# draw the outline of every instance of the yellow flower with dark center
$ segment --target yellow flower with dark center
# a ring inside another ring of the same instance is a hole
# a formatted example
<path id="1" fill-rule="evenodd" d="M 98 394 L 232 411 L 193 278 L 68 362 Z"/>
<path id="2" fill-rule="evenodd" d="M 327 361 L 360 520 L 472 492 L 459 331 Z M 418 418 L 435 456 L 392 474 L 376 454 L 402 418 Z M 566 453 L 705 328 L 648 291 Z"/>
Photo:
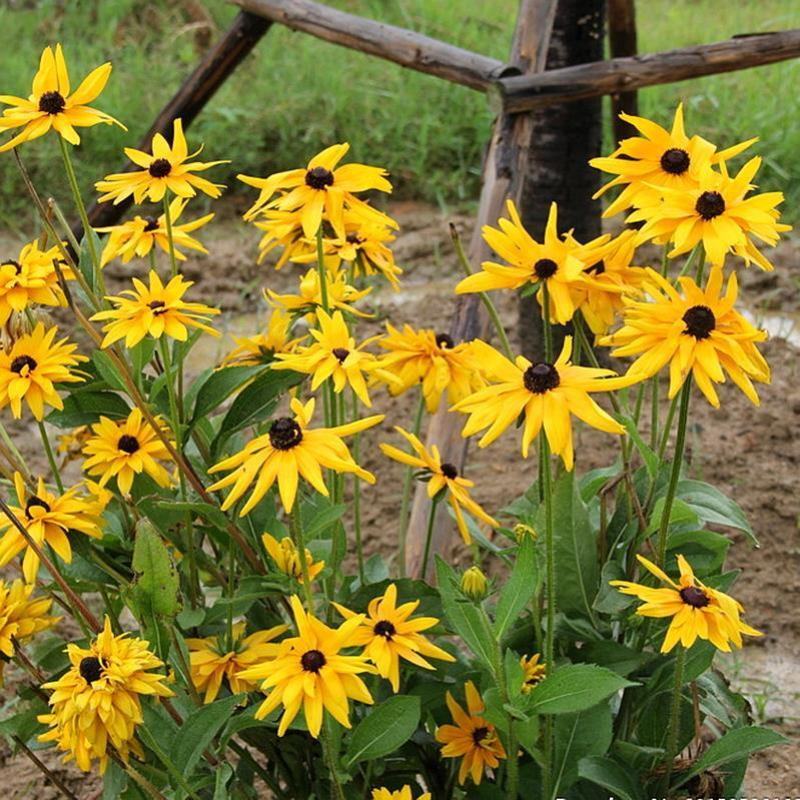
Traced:
<path id="1" fill-rule="evenodd" d="M 779 214 L 777 207 L 784 199 L 782 192 L 766 192 L 747 197 L 753 186 L 752 181 L 761 163 L 761 159 L 757 157 L 749 160 L 733 178 L 724 170 L 719 174 L 709 167 L 701 171 L 695 188 L 684 190 L 663 190 L 663 201 L 639 208 L 628 217 L 628 222 L 645 222 L 639 231 L 638 242 L 654 239 L 660 242 L 670 242 L 674 245 L 668 256 L 675 257 L 689 251 L 701 243 L 711 265 L 722 265 L 727 254 L 731 252 L 744 259 L 747 265 L 753 262 L 766 271 L 773 270 L 773 265 L 757 248 L 751 236 L 773 247 L 779 241 L 780 233 L 791 230 L 791 226 L 778 222 Z"/>
<path id="2" fill-rule="evenodd" d="M 476 785 L 480 784 L 488 769 L 496 769 L 499 765 L 500 760 L 506 758 L 506 753 L 493 725 L 482 716 L 485 710 L 483 701 L 472 681 L 466 681 L 465 690 L 467 710 L 464 710 L 448 691 L 446 695 L 446 701 L 455 724 L 439 726 L 436 732 L 436 740 L 444 745 L 441 751 L 442 758 L 462 758 L 459 772 L 459 783 L 464 784 L 468 775 Z"/>
<path id="3" fill-rule="evenodd" d="M 406 785 L 401 788 L 403 789 L 393 791 L 385 788 L 372 789 L 372 800 L 413 800 L 412 790 L 410 786 Z M 418 800 L 431 800 L 431 795 L 428 791 L 419 796 Z"/>
<path id="4" fill-rule="evenodd" d="M 0 123 L 0 130 L 22 129 L 19 133 L 0 147 L 0 152 L 7 151 L 22 143 L 40 137 L 52 129 L 68 142 L 74 145 L 80 144 L 80 137 L 75 128 L 114 123 L 126 130 L 121 123 L 109 115 L 87 105 L 97 98 L 104 88 L 110 75 L 112 67 L 108 62 L 94 69 L 80 84 L 72 95 L 68 72 L 61 45 L 57 44 L 54 51 L 49 45 L 43 50 L 38 71 L 34 77 L 31 94 L 26 98 L 0 94 L 0 102 L 11 107 L 4 110 Z"/>
<path id="5" fill-rule="evenodd" d="M 761 636 L 760 632 L 744 623 L 740 617 L 744 610 L 740 603 L 725 593 L 704 585 L 694 574 L 690 565 L 682 555 L 677 556 L 680 577 L 677 584 L 660 568 L 642 556 L 637 555 L 638 562 L 665 584 L 668 588 L 655 588 L 627 581 L 611 581 L 622 593 L 635 596 L 644 602 L 636 611 L 637 615 L 659 618 L 672 618 L 661 648 L 662 653 L 670 652 L 679 642 L 685 649 L 691 647 L 698 638 L 708 641 L 721 651 L 731 652 L 731 644 L 740 649 L 743 644 L 742 635 Z"/>
<path id="6" fill-rule="evenodd" d="M 303 576 L 302 563 L 296 546 L 289 537 L 284 537 L 279 541 L 266 531 L 262 536 L 262 543 L 276 567 L 279 571 L 303 584 Z M 305 559 L 310 581 L 312 581 L 321 573 L 325 566 L 325 562 L 321 560 L 315 562 L 310 551 L 306 547 L 305 552 Z"/>
<path id="7" fill-rule="evenodd" d="M 54 384 L 80 382 L 85 379 L 69 369 L 89 359 L 76 353 L 77 345 L 68 342 L 67 338 L 55 340 L 59 328 L 55 326 L 46 331 L 44 324 L 39 322 L 32 332 L 20 336 L 14 343 L 9 352 L 0 351 L 0 409 L 10 405 L 13 416 L 18 419 L 22 417 L 22 400 L 26 402 L 35 418 L 40 421 L 44 418 L 46 404 L 61 411 L 63 404 Z"/>
<path id="8" fill-rule="evenodd" d="M 237 346 L 229 352 L 222 362 L 223 366 L 254 366 L 271 363 L 278 353 L 292 353 L 300 342 L 301 338 L 291 338 L 291 331 L 292 321 L 291 316 L 280 308 L 276 308 L 272 312 L 268 321 L 266 331 L 251 337 L 233 337 Z"/>
<path id="9" fill-rule="evenodd" d="M 315 238 L 324 218 L 330 223 L 339 236 L 345 236 L 343 213 L 345 207 L 358 210 L 366 215 L 383 216 L 353 194 L 372 189 L 391 193 L 392 187 L 386 177 L 387 173 L 385 169 L 354 163 L 336 167 L 349 149 L 349 144 L 344 143 L 328 147 L 313 158 L 305 168 L 276 173 L 265 178 L 250 177 L 241 174 L 237 176 L 241 181 L 260 190 L 259 197 L 245 215 L 245 219 L 252 219 L 263 207 L 300 213 L 302 229 L 307 238 Z"/>
<path id="10" fill-rule="evenodd" d="M 61 262 L 61 252 L 58 245 L 43 251 L 39 247 L 39 243 L 35 240 L 24 246 L 17 257 L 0 263 L 0 325 L 5 325 L 13 312 L 21 313 L 33 304 L 48 306 L 66 306 L 66 300 L 58 281 L 58 275 L 54 266 L 54 261 Z M 68 280 L 73 278 L 71 271 L 64 263 L 61 268 L 64 278 Z"/>
<path id="11" fill-rule="evenodd" d="M 132 148 L 125 148 L 124 152 L 133 163 L 142 169 L 108 175 L 102 180 L 95 183 L 96 190 L 103 193 L 98 202 L 113 200 L 115 205 L 132 195 L 135 203 L 139 204 L 146 198 L 153 202 L 161 202 L 167 190 L 181 198 L 194 197 L 198 190 L 214 198 L 219 197 L 224 186 L 210 181 L 195 174 L 229 161 L 197 162 L 191 160 L 201 152 L 202 146 L 190 155 L 184 134 L 181 119 L 175 119 L 173 123 L 173 137 L 171 146 L 161 133 L 156 133 L 152 139 L 151 154 Z"/>
<path id="12" fill-rule="evenodd" d="M 420 384 L 428 412 L 433 413 L 438 409 L 442 396 L 446 391 L 449 404 L 453 404 L 485 385 L 479 359 L 475 357 L 471 342 L 456 342 L 446 333 L 437 333 L 431 329 L 415 329 L 406 324 L 400 331 L 387 322 L 387 334 L 378 340 L 378 344 L 389 352 L 379 360 L 381 369 L 394 375 L 397 380 L 387 384 L 390 394 L 397 395 Z"/>
<path id="13" fill-rule="evenodd" d="M 271 290 L 266 290 L 266 297 L 270 303 L 294 314 L 305 314 L 307 321 L 311 324 L 315 323 L 317 310 L 323 307 L 318 269 L 312 267 L 300 280 L 298 294 L 281 295 Z M 327 273 L 327 292 L 328 306 L 331 311 L 339 310 L 363 318 L 367 318 L 371 315 L 355 308 L 354 304 L 368 295 L 372 291 L 369 287 L 361 291 L 347 283 L 347 275 L 341 271 L 335 274 Z"/>
<path id="14" fill-rule="evenodd" d="M 126 264 L 134 258 L 145 258 L 157 244 L 166 254 L 170 252 L 169 239 L 165 215 L 162 213 L 158 216 L 144 216 L 137 215 L 132 219 L 115 226 L 96 228 L 97 232 L 109 234 L 101 256 L 101 267 L 118 257 Z M 170 202 L 170 217 L 175 257 L 180 261 L 186 260 L 186 255 L 178 248 L 182 247 L 202 253 L 208 253 L 207 249 L 195 238 L 190 234 L 209 222 L 216 215 L 209 213 L 190 222 L 179 223 L 178 221 L 188 202 L 186 198 L 177 197 Z"/>
<path id="15" fill-rule="evenodd" d="M 182 275 L 176 275 L 165 285 L 154 270 L 149 271 L 149 286 L 136 277 L 132 279 L 134 289 L 125 290 L 118 296 L 110 296 L 106 298 L 116 307 L 95 313 L 90 319 L 98 321 L 109 321 L 102 327 L 105 334 L 101 347 L 105 348 L 123 338 L 127 347 L 133 347 L 147 336 L 158 338 L 164 335 L 182 342 L 188 339 L 188 327 L 193 327 L 216 336 L 220 334 L 207 324 L 209 317 L 219 314 L 219 310 L 203 304 L 183 301 L 183 296 L 194 283 L 184 279 Z"/>
<path id="16" fill-rule="evenodd" d="M 139 408 L 134 408 L 125 420 L 117 421 L 101 416 L 100 421 L 92 426 L 93 435 L 83 449 L 87 458 L 82 468 L 93 476 L 100 475 L 99 484 L 102 488 L 114 477 L 120 492 L 124 495 L 129 495 L 135 474 L 147 473 L 159 486 L 166 487 L 172 482 L 169 474 L 160 461 L 166 462 L 172 460 L 168 450 L 150 424 L 144 420 Z M 162 430 L 166 431 L 166 426 L 162 426 Z"/>
<path id="17" fill-rule="evenodd" d="M 395 584 L 390 584 L 383 596 L 374 598 L 369 602 L 366 617 L 354 613 L 340 604 L 333 604 L 347 620 L 358 617 L 362 621 L 351 640 L 353 644 L 364 647 L 363 655 L 375 665 L 379 674 L 390 681 L 394 692 L 398 692 L 400 684 L 399 666 L 401 658 L 421 668 L 435 670 L 425 657 L 452 662 L 456 659 L 444 650 L 432 644 L 421 632 L 438 625 L 439 619 L 432 617 L 411 617 L 419 605 L 419 600 L 397 605 L 397 589 Z"/>
<path id="18" fill-rule="evenodd" d="M 668 189 L 684 192 L 696 188 L 699 171 L 706 165 L 723 163 L 741 153 L 758 139 L 754 138 L 718 152 L 713 144 L 696 135 L 688 137 L 684 129 L 683 106 L 679 103 L 670 132 L 646 118 L 623 114 L 619 116 L 643 134 L 621 140 L 617 150 L 608 157 L 590 159 L 590 166 L 617 176 L 592 196 L 594 200 L 614 186 L 625 186 L 623 190 L 604 212 L 603 217 L 609 217 L 631 206 L 639 207 L 659 202 L 661 190 Z"/>
<path id="19" fill-rule="evenodd" d="M 209 487 L 209 491 L 216 491 L 232 486 L 221 507 L 224 512 L 235 504 L 255 481 L 252 493 L 240 512 L 242 517 L 256 506 L 276 481 L 283 506 L 287 514 L 293 509 L 300 475 L 319 493 L 327 497 L 329 493 L 322 475 L 322 468 L 331 469 L 338 473 L 352 473 L 370 483 L 375 483 L 375 477 L 356 463 L 342 438 L 365 430 L 381 422 L 385 416 L 376 415 L 331 428 L 309 428 L 316 401 L 310 399 L 305 405 L 295 398 L 290 402 L 294 417 L 279 417 L 272 422 L 268 433 L 254 438 L 238 453 L 217 463 L 210 469 L 210 473 L 232 470 L 229 474 Z"/>
<path id="20" fill-rule="evenodd" d="M 15 472 L 14 481 L 18 506 L 11 506 L 10 510 L 25 529 L 32 540 L 42 549 L 47 544 L 65 563 L 72 563 L 72 549 L 68 535 L 68 531 L 77 531 L 93 538 L 101 538 L 103 523 L 92 500 L 82 495 L 77 486 L 58 495 L 48 490 L 43 479 L 39 478 L 35 494 L 30 491 L 20 473 Z M 39 558 L 10 519 L 4 516 L 0 520 L 0 567 L 4 566 L 24 550 L 23 573 L 26 582 L 31 583 L 35 581 L 39 566 Z"/>
<path id="21" fill-rule="evenodd" d="M 522 455 L 527 458 L 530 444 L 543 428 L 553 453 L 560 456 L 568 470 L 573 469 L 573 445 L 570 415 L 574 415 L 591 426 L 611 434 L 623 434 L 625 429 L 590 397 L 591 393 L 610 391 L 630 385 L 640 378 L 633 377 L 616 377 L 612 370 L 571 365 L 572 338 L 567 336 L 561 353 L 554 364 L 543 362 L 533 363 L 521 355 L 513 363 L 486 343 L 477 340 L 474 345 L 491 384 L 456 404 L 453 409 L 468 414 L 469 418 L 462 432 L 465 438 L 487 428 L 479 443 L 480 448 L 489 445 L 522 416 L 524 420 L 522 434 Z"/>
<path id="22" fill-rule="evenodd" d="M 309 732 L 315 738 L 319 737 L 325 709 L 345 728 L 350 728 L 349 711 L 349 699 L 368 704 L 373 704 L 373 697 L 358 674 L 375 672 L 364 657 L 340 654 L 342 650 L 353 646 L 355 634 L 363 619 L 363 614 L 347 620 L 338 628 L 331 628 L 304 610 L 298 596 L 291 596 L 290 601 L 296 623 L 298 636 L 281 640 L 276 658 L 251 667 L 240 675 L 244 680 L 262 680 L 260 689 L 268 695 L 256 712 L 256 719 L 263 719 L 281 705 L 284 710 L 278 730 L 278 737 L 283 735 L 302 707 Z"/>
<path id="23" fill-rule="evenodd" d="M 311 245 L 304 235 L 301 224 L 301 215 L 297 212 L 280 211 L 273 209 L 261 209 L 253 222 L 254 226 L 264 232 L 258 244 L 258 256 L 257 263 L 262 263 L 271 252 L 280 247 L 282 251 L 275 265 L 275 269 L 279 270 L 297 254 L 305 254 L 312 250 L 316 255 L 316 241 Z"/>
<path id="24" fill-rule="evenodd" d="M 537 653 L 529 657 L 523 656 L 519 659 L 523 672 L 523 676 L 522 693 L 529 693 L 545 678 L 547 670 L 547 665 L 540 662 L 540 654 Z"/>
<path id="25" fill-rule="evenodd" d="M 208 704 L 215 700 L 221 687 L 223 679 L 227 679 L 232 694 L 254 691 L 256 687 L 256 681 L 243 679 L 241 673 L 258 663 L 274 658 L 280 648 L 273 640 L 284 633 L 288 629 L 288 625 L 280 625 L 245 636 L 245 623 L 241 622 L 234 625 L 233 631 L 234 647 L 233 651 L 227 651 L 225 645 L 225 634 L 203 638 L 187 638 L 186 644 L 190 654 L 190 665 L 191 679 L 198 692 L 204 692 L 204 703 Z"/>
<path id="26" fill-rule="evenodd" d="M 759 400 L 752 381 L 768 383 L 770 379 L 769 366 L 755 345 L 766 339 L 766 333 L 754 327 L 734 308 L 738 292 L 738 283 L 735 273 L 730 275 L 724 295 L 722 293 L 723 277 L 721 268 L 713 268 L 703 290 L 689 277 L 679 278 L 681 293 L 655 271 L 648 269 L 645 291 L 653 301 L 627 299 L 622 328 L 601 339 L 600 343 L 614 348 L 612 356 L 637 356 L 629 371 L 629 375 L 638 375 L 642 379 L 652 376 L 666 365 L 670 366 L 669 398 L 675 396 L 690 373 L 712 406 L 719 407 L 719 399 L 713 384 L 725 382 L 725 372 L 755 405 Z"/>
<path id="27" fill-rule="evenodd" d="M 459 475 L 458 470 L 453 464 L 442 461 L 438 447 L 434 444 L 429 451 L 418 437 L 396 425 L 395 430 L 403 436 L 412 447 L 413 453 L 409 454 L 393 446 L 384 443 L 380 444 L 381 451 L 390 458 L 401 463 L 415 468 L 421 471 L 420 477 L 427 482 L 427 494 L 432 499 L 437 498 L 442 492 L 446 492 L 448 502 L 453 510 L 459 532 L 467 545 L 472 541 L 463 511 L 465 510 L 489 526 L 496 527 L 500 524 L 484 510 L 470 495 L 470 490 L 475 486 L 474 482 Z"/>
<path id="28" fill-rule="evenodd" d="M 604 235 L 582 246 L 570 235 L 560 236 L 557 229 L 557 205 L 551 204 L 543 242 L 539 243 L 525 230 L 513 201 L 507 200 L 507 209 L 510 219 L 498 219 L 499 230 L 487 225 L 482 230 L 483 238 L 492 249 L 508 263 L 503 264 L 487 261 L 482 263 L 481 270 L 461 280 L 456 287 L 456 294 L 483 292 L 499 289 L 516 289 L 546 285 L 548 289 L 551 321 L 562 324 L 569 322 L 575 311 L 575 291 L 591 279 L 584 271 L 586 264 L 591 258 L 593 249 L 605 243 L 609 237 Z M 539 291 L 537 295 L 539 303 L 543 304 L 543 292 Z"/>
<path id="29" fill-rule="evenodd" d="M 148 642 L 124 633 L 115 637 L 107 616 L 103 630 L 86 650 L 72 643 L 66 647 L 71 667 L 56 681 L 45 683 L 42 687 L 53 690 L 49 700 L 50 712 L 37 718 L 51 729 L 38 737 L 39 741 L 56 743 L 59 749 L 66 752 L 64 762 L 74 761 L 81 771 L 89 771 L 94 761 L 98 762 L 100 774 L 104 773 L 108 763 L 109 745 L 127 762 L 131 751 L 141 759 L 145 755 L 135 737 L 136 728 L 142 721 L 141 695 L 169 697 L 174 693 L 164 684 L 167 676 L 152 671 L 164 666 L 162 661 L 149 650 Z"/>
<path id="30" fill-rule="evenodd" d="M 53 602 L 51 598 L 41 597 L 33 597 L 34 585 L 18 579 L 10 583 L 0 578 L 0 657 L 0 689 L 4 684 L 3 672 L 6 662 L 14 657 L 16 653 L 15 643 L 26 644 L 34 635 L 55 625 L 61 618 L 48 615 Z"/>

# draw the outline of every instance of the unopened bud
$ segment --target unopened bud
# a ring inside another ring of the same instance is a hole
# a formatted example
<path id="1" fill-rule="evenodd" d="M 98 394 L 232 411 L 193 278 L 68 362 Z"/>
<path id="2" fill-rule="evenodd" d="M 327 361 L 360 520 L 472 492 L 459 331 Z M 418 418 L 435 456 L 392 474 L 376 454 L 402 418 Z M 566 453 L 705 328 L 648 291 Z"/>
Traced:
<path id="1" fill-rule="evenodd" d="M 488 580 L 482 571 L 476 566 L 472 566 L 462 574 L 460 582 L 460 588 L 462 592 L 466 597 L 475 602 L 480 602 L 488 595 Z"/>

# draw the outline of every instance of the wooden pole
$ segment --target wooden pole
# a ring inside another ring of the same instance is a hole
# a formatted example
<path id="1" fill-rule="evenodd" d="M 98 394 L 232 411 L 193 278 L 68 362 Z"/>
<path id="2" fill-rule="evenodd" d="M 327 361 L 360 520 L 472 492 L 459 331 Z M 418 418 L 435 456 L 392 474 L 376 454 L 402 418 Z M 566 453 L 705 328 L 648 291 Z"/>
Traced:
<path id="1" fill-rule="evenodd" d="M 481 235 L 483 224 L 494 224 L 503 211 L 506 198 L 519 199 L 530 146 L 532 125 L 529 115 L 509 115 L 501 114 L 495 122 L 494 131 L 484 163 L 483 182 L 477 217 L 468 252 L 469 261 L 475 267 L 489 256 L 489 251 Z M 511 53 L 512 69 L 521 73 L 541 72 L 544 68 L 557 0 L 522 0 Z M 437 444 L 444 460 L 453 463 L 462 473 L 466 459 L 468 442 L 460 434 L 465 419 L 462 415 L 448 412 L 444 400 L 429 424 L 427 445 Z M 430 504 L 424 484 L 419 484 L 415 493 L 407 539 L 406 574 L 417 577 L 421 570 Z M 477 294 L 460 296 L 450 333 L 455 341 L 487 338 L 489 334 L 486 316 Z M 430 552 L 444 554 L 453 526 L 446 512 L 446 505 L 440 504 Z M 433 565 L 430 561 L 428 577 L 432 574 Z"/>
<path id="2" fill-rule="evenodd" d="M 608 37 L 611 58 L 635 56 L 638 52 L 635 7 L 635 0 L 607 0 Z M 636 90 L 630 90 L 611 95 L 612 123 L 615 142 L 634 134 L 632 126 L 620 118 L 620 113 L 638 116 L 638 98 Z"/>

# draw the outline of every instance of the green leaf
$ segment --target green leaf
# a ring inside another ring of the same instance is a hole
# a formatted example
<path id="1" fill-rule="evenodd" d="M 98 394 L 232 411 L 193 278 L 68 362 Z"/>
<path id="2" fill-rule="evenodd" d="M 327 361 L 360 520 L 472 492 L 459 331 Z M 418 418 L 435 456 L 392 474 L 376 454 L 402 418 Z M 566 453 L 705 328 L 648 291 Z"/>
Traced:
<path id="1" fill-rule="evenodd" d="M 554 777 L 553 796 L 563 797 L 566 789 L 578 780 L 578 766 L 581 760 L 588 756 L 605 754 L 611 742 L 612 736 L 612 715 L 608 704 L 604 703 L 578 714 L 561 715 L 555 719 L 555 744 L 553 750 L 553 771 Z"/>
<path id="2" fill-rule="evenodd" d="M 59 427 L 71 429 L 79 426 L 92 424 L 97 422 L 101 415 L 113 419 L 122 419 L 128 416 L 130 409 L 126 402 L 116 393 L 109 391 L 86 391 L 76 390 L 63 397 L 64 406 L 63 410 L 54 410 L 47 417 L 46 421 Z"/>
<path id="3" fill-rule="evenodd" d="M 528 712 L 539 714 L 559 714 L 579 712 L 594 706 L 625 687 L 638 685 L 628 681 L 610 670 L 591 664 L 572 664 L 558 667 L 529 694 Z"/>
<path id="4" fill-rule="evenodd" d="M 98 349 L 93 351 L 91 358 L 100 376 L 110 387 L 124 392 L 127 391 L 126 385 L 111 358 L 104 350 Z"/>
<path id="5" fill-rule="evenodd" d="M 524 536 L 516 553 L 516 558 L 511 575 L 501 591 L 495 612 L 494 631 L 496 638 L 501 641 L 509 626 L 516 621 L 520 613 L 526 606 L 536 589 L 538 581 L 538 575 L 535 544 L 532 537 Z"/>
<path id="6" fill-rule="evenodd" d="M 615 800 L 640 800 L 644 795 L 644 788 L 633 782 L 629 766 L 623 767 L 611 758 L 599 756 L 586 756 L 578 764 L 578 776 L 606 789 L 614 796 Z"/>
<path id="7" fill-rule="evenodd" d="M 659 466 L 659 459 L 657 455 L 644 441 L 639 433 L 637 426 L 633 419 L 624 415 L 616 415 L 621 424 L 624 426 L 629 437 L 641 455 L 647 471 L 651 478 L 655 478 L 658 474 Z"/>
<path id="8" fill-rule="evenodd" d="M 396 695 L 378 705 L 368 716 L 363 719 L 353 731 L 345 760 L 349 767 L 360 761 L 379 758 L 394 752 L 412 736 L 416 729 L 421 716 L 421 705 L 419 697 L 407 695 Z"/>
<path id="9" fill-rule="evenodd" d="M 229 794 L 228 795 L 227 785 L 233 775 L 233 768 L 230 764 L 224 763 L 215 769 L 215 785 L 214 794 L 212 800 L 228 800 Z"/>
<path id="10" fill-rule="evenodd" d="M 603 640 L 584 643 L 580 651 L 581 657 L 587 661 L 607 668 L 624 677 L 638 668 L 649 659 L 650 655 L 627 647 L 615 641 Z"/>
<path id="11" fill-rule="evenodd" d="M 212 372 L 200 386 L 195 403 L 192 419 L 192 424 L 197 420 L 206 416 L 220 405 L 234 392 L 248 381 L 255 375 L 265 370 L 264 364 L 255 366 L 235 366 L 225 367 Z"/>
<path id="12" fill-rule="evenodd" d="M 99 237 L 95 230 L 91 227 L 84 234 L 80 243 L 80 248 L 78 256 L 78 268 L 89 286 L 95 294 L 98 288 L 95 283 L 95 276 L 89 243 L 90 238 L 94 248 L 94 253 L 99 260 L 103 248 Z"/>
<path id="13" fill-rule="evenodd" d="M 706 524 L 711 523 L 734 528 L 744 533 L 753 546 L 758 546 L 759 544 L 752 528 L 740 506 L 713 486 L 700 481 L 688 480 L 683 480 L 678 483 L 677 494 L 697 515 Z"/>

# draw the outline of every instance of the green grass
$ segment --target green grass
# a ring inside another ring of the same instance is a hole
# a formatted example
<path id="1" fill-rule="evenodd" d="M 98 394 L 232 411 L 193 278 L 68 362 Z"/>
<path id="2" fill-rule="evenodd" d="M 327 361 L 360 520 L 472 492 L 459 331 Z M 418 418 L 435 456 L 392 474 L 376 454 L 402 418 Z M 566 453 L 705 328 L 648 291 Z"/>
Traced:
<path id="1" fill-rule="evenodd" d="M 275 26 L 191 128 L 190 144 L 204 142 L 207 158 L 230 158 L 233 165 L 214 174 L 234 186 L 234 173 L 264 174 L 302 163 L 314 152 L 333 141 L 350 141 L 354 159 L 389 167 L 399 196 L 459 205 L 474 200 L 479 188 L 481 155 L 491 129 L 492 118 L 483 95 Z M 101 126 L 87 130 L 76 157 L 82 181 L 90 193 L 91 182 L 119 165 L 123 145 L 134 143 L 196 62 L 202 49 L 195 39 L 203 29 L 181 9 L 193 5 L 205 8 L 213 20 L 212 39 L 225 29 L 237 11 L 223 0 L 178 4 L 164 0 L 145 4 L 134 0 L 74 1 L 36 0 L 0 9 L 1 92 L 26 95 L 43 44 L 61 40 L 75 81 L 106 58 L 114 62 L 112 79 L 97 105 L 127 123 L 129 133 Z M 795 112 L 800 63 L 796 61 L 641 92 L 642 112 L 662 121 L 669 119 L 678 99 L 685 100 L 690 128 L 723 145 L 754 135 L 762 136 L 757 151 L 766 158 L 761 185 L 787 190 L 786 215 L 793 218 L 800 195 L 800 131 Z M 764 0 L 758 3 L 733 3 L 715 0 L 640 0 L 640 47 L 644 51 L 717 40 L 734 33 L 800 27 L 800 8 L 794 0 Z M 513 28 L 517 0 L 460 0 L 457 6 L 437 0 L 338 0 L 333 6 L 408 27 L 503 60 Z M 56 196 L 66 197 L 56 142 L 48 136 L 21 149 L 38 185 Z M 6 225 L 18 230 L 30 222 L 30 210 L 10 155 L 0 158 L 0 212 Z"/>

